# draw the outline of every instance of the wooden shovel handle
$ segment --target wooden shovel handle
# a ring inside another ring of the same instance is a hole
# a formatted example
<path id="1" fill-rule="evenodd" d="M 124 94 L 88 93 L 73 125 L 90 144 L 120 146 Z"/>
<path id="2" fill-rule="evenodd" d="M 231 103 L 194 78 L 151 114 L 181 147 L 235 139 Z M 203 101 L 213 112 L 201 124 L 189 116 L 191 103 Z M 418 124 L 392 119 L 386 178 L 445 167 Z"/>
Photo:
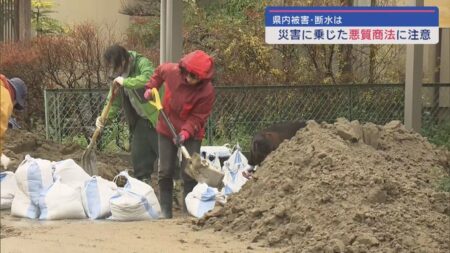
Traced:
<path id="1" fill-rule="evenodd" d="M 111 88 L 112 90 L 111 96 L 105 108 L 102 112 L 100 116 L 100 120 L 104 125 L 106 121 L 106 120 L 113 102 L 117 95 L 119 85 L 116 83 L 114 83 Z M 97 127 L 94 133 L 92 138 L 91 143 L 95 143 L 102 130 L 102 128 L 99 128 Z"/>

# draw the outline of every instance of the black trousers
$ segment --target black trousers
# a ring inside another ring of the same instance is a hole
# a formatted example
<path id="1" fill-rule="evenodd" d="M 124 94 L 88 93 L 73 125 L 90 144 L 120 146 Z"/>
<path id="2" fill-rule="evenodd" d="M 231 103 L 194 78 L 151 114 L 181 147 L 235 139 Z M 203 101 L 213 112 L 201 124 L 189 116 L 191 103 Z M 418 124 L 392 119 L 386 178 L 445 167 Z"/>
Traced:
<path id="1" fill-rule="evenodd" d="M 173 143 L 172 139 L 158 133 L 159 149 L 160 158 L 159 163 L 159 168 L 158 179 L 160 180 L 165 179 L 169 179 L 173 180 L 179 177 L 175 174 L 178 170 L 178 157 L 177 155 L 178 149 Z M 184 144 L 184 145 L 190 154 L 194 153 L 200 153 L 201 141 L 193 139 L 188 139 Z M 181 178 L 184 183 L 197 183 L 196 181 L 187 174 L 186 175 L 185 168 L 188 161 L 183 157 L 180 170 Z"/>
<path id="2" fill-rule="evenodd" d="M 131 155 L 135 178 L 140 180 L 145 179 L 150 179 L 151 175 L 154 171 L 154 167 L 158 158 L 158 136 L 155 129 L 152 125 L 149 120 L 139 117 L 135 122 L 133 129 L 130 129 L 131 133 Z"/>
<path id="3" fill-rule="evenodd" d="M 131 156 L 134 173 L 134 177 L 140 180 L 146 179 L 150 179 L 151 175 L 154 171 L 154 167 L 158 158 L 158 136 L 154 127 L 149 120 L 138 115 L 131 103 L 123 88 L 119 89 L 119 95 L 122 99 L 122 104 L 129 127 L 130 134 Z"/>
<path id="4" fill-rule="evenodd" d="M 192 191 L 192 190 L 197 183 L 197 181 L 189 176 L 185 171 L 187 160 L 183 158 L 181 166 L 178 171 L 178 158 L 177 154 L 178 148 L 173 143 L 172 139 L 160 134 L 158 136 L 160 160 L 159 161 L 159 169 L 158 178 L 160 193 L 160 202 L 164 218 L 172 218 L 173 184 L 173 180 L 179 177 L 175 174 L 180 172 L 183 183 L 183 204 L 185 212 L 187 210 L 184 201 L 187 194 Z M 200 152 L 201 140 L 188 139 L 184 144 L 184 145 L 190 154 Z"/>

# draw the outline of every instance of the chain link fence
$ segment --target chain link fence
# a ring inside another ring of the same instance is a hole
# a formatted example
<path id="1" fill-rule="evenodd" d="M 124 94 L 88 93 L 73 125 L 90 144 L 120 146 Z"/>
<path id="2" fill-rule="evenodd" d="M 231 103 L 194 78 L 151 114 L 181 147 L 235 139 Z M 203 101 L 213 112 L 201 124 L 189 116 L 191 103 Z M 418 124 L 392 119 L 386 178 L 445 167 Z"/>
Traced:
<path id="1" fill-rule="evenodd" d="M 403 120 L 404 106 L 404 85 L 321 85 L 299 86 L 274 86 L 216 87 L 216 101 L 214 109 L 207 123 L 207 133 L 204 144 L 211 145 L 222 145 L 226 143 L 234 144 L 238 142 L 244 150 L 248 149 L 252 135 L 257 131 L 273 123 L 291 120 L 311 120 L 333 122 L 339 117 L 344 117 L 350 120 L 383 124 L 393 120 Z M 45 90 L 46 130 L 47 138 L 62 142 L 76 142 L 82 145 L 87 145 L 89 139 L 95 129 L 95 119 L 100 114 L 108 90 Z M 424 129 L 436 128 L 443 124 L 450 124 L 450 84 L 428 84 L 423 86 L 423 125 Z M 106 127 L 98 146 L 101 149 L 118 147 L 123 150 L 127 150 L 128 130 L 121 116 Z"/>
<path id="2" fill-rule="evenodd" d="M 44 96 L 45 106 L 46 138 L 63 143 L 77 143 L 83 146 L 87 146 L 95 130 L 95 124 L 96 118 L 100 115 L 105 103 L 106 98 L 108 91 L 107 89 L 70 89 L 64 90 L 59 89 L 55 90 L 45 90 Z M 127 125 L 123 119 L 123 115 L 119 115 L 116 119 L 109 119 L 97 144 L 97 148 L 101 150 L 107 149 L 113 151 L 124 150 L 128 150 L 128 137 L 129 135 Z"/>

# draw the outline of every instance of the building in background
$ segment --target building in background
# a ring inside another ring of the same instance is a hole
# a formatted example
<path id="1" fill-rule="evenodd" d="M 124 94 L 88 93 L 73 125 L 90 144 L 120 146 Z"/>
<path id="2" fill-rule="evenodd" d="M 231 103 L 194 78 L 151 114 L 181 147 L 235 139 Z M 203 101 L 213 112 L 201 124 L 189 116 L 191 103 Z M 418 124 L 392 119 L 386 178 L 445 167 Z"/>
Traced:
<path id="1" fill-rule="evenodd" d="M 94 0 L 96 1 L 88 0 L 53 0 L 54 4 L 54 13 L 51 13 L 50 16 L 66 24 L 71 25 L 87 22 L 91 22 L 103 26 L 107 26 L 110 31 L 119 36 L 125 35 L 126 31 L 130 24 L 130 17 L 119 13 L 121 9 L 123 0 Z"/>
<path id="2" fill-rule="evenodd" d="M 0 0 L 0 42 L 13 42 L 29 40 L 31 37 L 31 0 Z"/>

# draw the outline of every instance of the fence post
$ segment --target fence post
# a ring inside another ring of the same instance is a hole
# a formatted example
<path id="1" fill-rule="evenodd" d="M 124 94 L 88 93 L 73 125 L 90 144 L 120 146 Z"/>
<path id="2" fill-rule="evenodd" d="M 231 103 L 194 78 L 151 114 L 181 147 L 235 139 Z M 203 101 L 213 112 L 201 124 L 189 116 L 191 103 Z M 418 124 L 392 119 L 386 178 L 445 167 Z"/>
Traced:
<path id="1" fill-rule="evenodd" d="M 421 98 L 421 94 L 423 71 L 423 45 L 407 45 L 406 48 L 405 80 L 405 93 L 404 124 L 406 128 L 419 132 L 421 128 L 422 122 L 422 117 L 421 113 L 422 109 Z M 412 2 L 412 6 L 424 6 L 424 0 L 409 0 Z"/>
<path id="2" fill-rule="evenodd" d="M 349 111 L 348 120 L 351 121 L 353 120 L 352 110 L 353 104 L 353 95 L 352 90 L 353 88 L 351 84 L 349 87 Z"/>
<path id="3" fill-rule="evenodd" d="M 441 71 L 440 72 L 440 83 L 450 83 L 450 74 L 448 70 L 450 67 L 450 28 L 442 28 L 441 44 L 441 55 L 440 60 L 441 58 L 440 67 Z M 449 117 L 450 113 L 450 87 L 439 87 L 439 96 L 437 97 L 438 111 L 439 113 L 437 117 L 437 122 L 442 122 Z"/>
<path id="4" fill-rule="evenodd" d="M 56 93 L 56 122 L 57 122 L 56 126 L 57 132 L 56 130 L 57 136 L 57 141 L 60 142 L 62 141 L 61 126 L 60 108 L 60 98 L 58 93 Z"/>
<path id="5" fill-rule="evenodd" d="M 207 133 L 208 145 L 210 145 L 211 146 L 213 142 L 212 137 L 212 131 L 211 129 L 212 125 L 211 121 L 213 120 L 211 120 L 212 112 L 209 118 L 208 116 L 207 130 L 208 128 Z"/>
<path id="6" fill-rule="evenodd" d="M 49 108 L 48 99 L 48 92 L 46 88 L 44 91 L 44 100 L 45 118 L 45 123 L 46 139 L 49 139 L 49 121 L 48 106 Z"/>

